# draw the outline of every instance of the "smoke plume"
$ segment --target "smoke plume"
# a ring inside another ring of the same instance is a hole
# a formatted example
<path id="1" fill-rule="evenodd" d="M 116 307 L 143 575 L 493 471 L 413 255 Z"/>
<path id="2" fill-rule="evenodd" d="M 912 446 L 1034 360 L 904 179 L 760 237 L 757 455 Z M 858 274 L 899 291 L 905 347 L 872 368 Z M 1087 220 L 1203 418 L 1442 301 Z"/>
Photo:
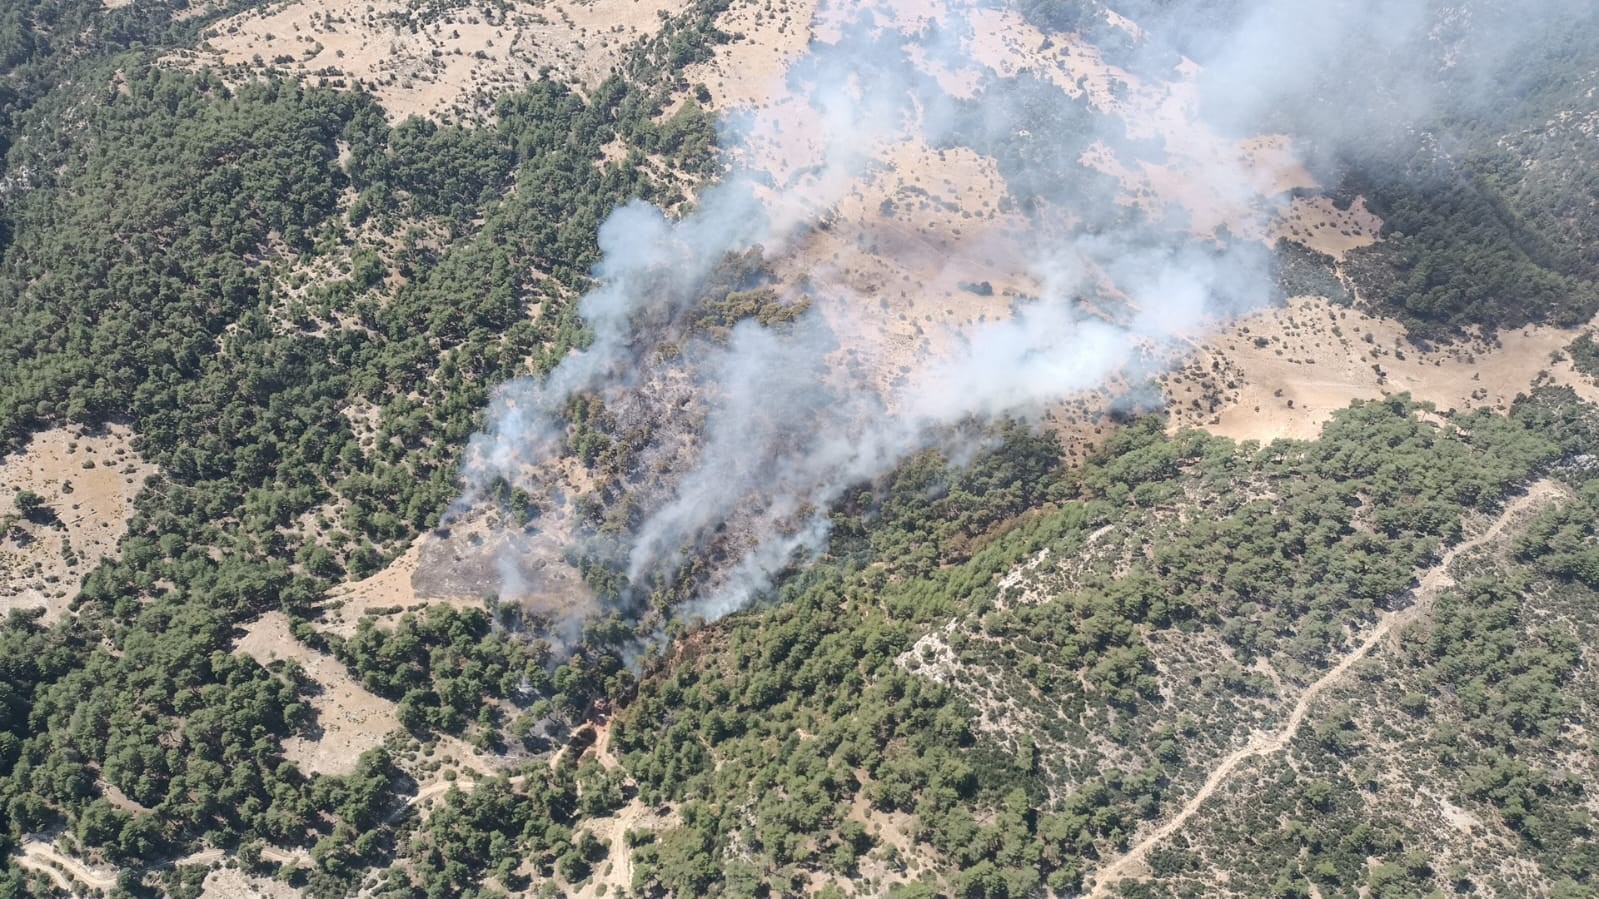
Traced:
<path id="1" fill-rule="evenodd" d="M 1041 32 L 1014 10 L 965 0 L 908 4 L 887 1 L 819 11 L 813 39 L 760 106 L 726 112 L 720 145 L 729 170 L 677 219 L 639 201 L 617 209 L 602 227 L 595 289 L 580 302 L 593 342 L 542 377 L 503 384 L 467 456 L 463 509 L 483 504 L 506 484 L 527 494 L 538 511 L 501 558 L 502 600 L 539 596 L 551 627 L 571 638 L 578 620 L 606 610 L 658 626 L 662 611 L 714 619 L 747 605 L 786 566 L 826 545 L 828 508 L 850 488 L 883 476 L 922 450 L 969 451 L 986 423 L 1009 417 L 1037 420 L 1067 398 L 1111 384 L 1137 385 L 1214 325 L 1271 301 L 1275 290 L 1265 227 L 1294 189 L 1315 186 L 1302 152 L 1314 146 L 1318 172 L 1362 134 L 1417 128 L 1440 102 L 1423 76 L 1407 88 L 1394 65 L 1420 46 L 1442 61 L 1450 50 L 1432 4 L 1413 2 L 1245 2 L 1217 5 L 1150 3 L 1137 26 L 1096 8 L 1074 34 Z M 1380 99 L 1327 94 L 1357 81 L 1383 85 Z M 1496 66 L 1516 43 L 1501 32 L 1481 57 Z M 610 580 L 591 595 L 576 571 L 606 570 Z M 1275 124 L 1296 129 L 1296 141 L 1261 134 Z M 1463 73 L 1474 60 L 1456 55 L 1441 63 Z"/>

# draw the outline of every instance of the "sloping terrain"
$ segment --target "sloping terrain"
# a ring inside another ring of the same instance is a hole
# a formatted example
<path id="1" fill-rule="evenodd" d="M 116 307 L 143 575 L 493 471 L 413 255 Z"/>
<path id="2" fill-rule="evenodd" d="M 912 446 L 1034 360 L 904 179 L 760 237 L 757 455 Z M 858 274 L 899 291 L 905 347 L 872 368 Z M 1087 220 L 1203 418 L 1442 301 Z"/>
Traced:
<path id="1" fill-rule="evenodd" d="M 77 593 L 85 575 L 103 558 L 113 555 L 133 513 L 133 500 L 155 470 L 131 449 L 131 433 L 125 426 L 113 425 L 95 433 L 62 429 L 36 434 L 24 449 L 0 461 L 0 484 L 6 491 L 5 533 L 0 540 L 0 610 L 43 608 L 45 622 L 59 617 Z"/>
<path id="2" fill-rule="evenodd" d="M 0 595 L 11 614 L 0 629 L 0 893 L 343 896 L 1591 896 L 1599 873 L 1593 740 L 1599 353 L 1573 329 L 1594 327 L 1592 11 L 1573 1 L 1303 5 L 1072 0 L 816 3 L 800 0 L 119 4 L 90 0 L 23 0 L 0 23 L 0 443 Z"/>
<path id="3" fill-rule="evenodd" d="M 1575 331 L 1545 325 L 1502 331 L 1490 338 L 1477 336 L 1443 345 L 1414 344 L 1398 323 L 1316 297 L 1293 297 L 1284 306 L 1242 319 L 1228 331 L 1211 338 L 1182 368 L 1161 379 L 1171 403 L 1172 425 L 1198 427 L 1240 440 L 1310 439 L 1333 413 L 1355 399 L 1373 399 L 1403 393 L 1447 411 L 1468 412 L 1478 408 L 1506 411 L 1517 396 L 1547 384 L 1565 385 L 1589 402 L 1599 401 L 1599 389 L 1578 371 L 1565 351 Z"/>
<path id="4" fill-rule="evenodd" d="M 306 647 L 293 637 L 282 614 L 269 614 L 256 621 L 234 647 L 236 652 L 247 653 L 265 665 L 289 660 L 298 666 L 298 675 L 308 681 L 309 703 L 314 713 L 311 738 L 291 738 L 284 743 L 284 757 L 310 772 L 339 775 L 350 774 L 362 752 L 381 746 L 386 736 L 400 727 L 392 704 L 371 695 L 349 676 L 337 662 Z"/>
<path id="5" fill-rule="evenodd" d="M 838 300 L 817 296 L 851 363 L 869 365 L 882 385 L 970 337 L 981 323 L 1009 316 L 1016 299 L 1041 293 L 1050 277 L 1030 251 L 1039 220 L 1020 207 L 1043 202 L 1068 221 L 1106 216 L 1105 206 L 1138 212 L 1175 229 L 1213 237 L 1218 227 L 1263 240 L 1302 228 L 1305 242 L 1326 241 L 1325 232 L 1374 227 L 1363 206 L 1346 223 L 1311 200 L 1292 200 L 1289 193 L 1317 186 L 1281 134 L 1232 138 L 1214 133 L 1201 117 L 1193 64 L 1155 76 L 1139 76 L 1118 67 L 1078 34 L 1046 34 L 1017 12 L 954 0 L 944 3 L 766 7 L 754 2 L 736 2 L 717 20 L 722 31 L 741 35 L 687 76 L 709 86 L 712 104 L 753 118 L 729 156 L 781 188 L 785 205 L 825 205 L 827 227 L 807 233 L 777 270 L 789 280 L 821 280 L 847 290 Z M 806 182 L 829 128 L 814 119 L 802 84 L 792 83 L 778 66 L 797 57 L 805 35 L 838 42 L 869 18 L 910 35 L 936 21 L 958 21 L 970 29 L 953 52 L 943 45 L 906 43 L 912 70 L 935 81 L 946 98 L 1002 106 L 1011 103 L 1064 103 L 1075 127 L 1087 131 L 1050 151 L 1079 157 L 1060 160 L 1062 186 L 1047 188 L 1018 156 L 1032 139 L 1026 128 L 970 139 L 957 124 L 947 136 L 925 121 L 907 137 L 858 148 L 872 159 L 843 191 L 834 182 Z M 1038 92 L 1020 101 L 1006 94 Z"/>
<path id="6" fill-rule="evenodd" d="M 528 3 L 362 2 L 338 3 L 280 2 L 263 6 L 217 22 L 205 32 L 199 51 L 181 55 L 183 64 L 239 71 L 243 78 L 277 70 L 314 83 L 369 90 L 395 121 L 414 115 L 446 120 L 474 119 L 492 111 L 496 99 L 548 70 L 561 80 L 589 91 L 618 67 L 630 47 L 658 33 L 667 17 L 681 12 L 686 4 L 665 0 L 598 0 Z"/>
<path id="7" fill-rule="evenodd" d="M 1386 796 L 1428 795 L 1487 822 L 1519 806 L 1470 778 L 1431 780 L 1427 730 L 1401 723 L 1426 719 L 1418 707 L 1469 692 L 1457 661 L 1434 666 L 1410 713 L 1358 711 L 1370 684 L 1406 682 L 1414 637 L 1470 599 L 1485 552 L 1500 561 L 1499 583 L 1540 575 L 1539 520 L 1554 514 L 1581 516 L 1572 489 L 1516 472 L 1553 448 L 1539 432 L 1569 400 L 1547 390 L 1509 421 L 1487 411 L 1439 427 L 1400 401 L 1342 412 L 1319 441 L 1236 454 L 1231 445 L 1186 434 L 1173 441 L 1120 438 L 1081 474 L 1085 496 L 1008 534 L 956 569 L 911 577 L 908 562 L 883 560 L 873 593 L 853 593 L 848 576 L 789 593 L 782 612 L 728 626 L 728 649 L 676 661 L 671 679 L 618 725 L 664 735 L 698 709 L 715 768 L 697 766 L 679 741 L 632 738 L 636 774 L 653 789 L 736 808 L 746 794 L 733 771 L 759 771 L 762 755 L 783 745 L 785 794 L 822 802 L 821 820 L 847 843 L 838 796 L 862 791 L 878 809 L 913 811 L 921 839 L 968 868 L 960 878 L 927 877 L 940 894 L 1001 873 L 1014 889 L 1047 881 L 1056 892 L 1106 890 L 1112 882 L 1164 895 L 1306 889 L 1341 895 L 1399 878 L 1424 893 L 1430 884 L 1467 884 L 1494 896 L 1548 889 L 1585 864 L 1593 846 L 1583 830 L 1561 831 L 1563 854 L 1545 854 L 1539 836 L 1494 825 L 1492 855 L 1451 842 L 1450 863 L 1418 867 L 1410 859 L 1439 851 L 1436 832 L 1391 807 L 1363 803 L 1362 778 L 1381 774 Z M 1570 785 L 1589 779 L 1577 731 L 1583 692 L 1550 706 L 1571 668 L 1532 668 L 1516 686 L 1470 688 L 1524 690 L 1546 743 L 1519 744 L 1533 777 Z M 1261 767 L 1293 766 L 1306 745 L 1345 756 L 1356 785 L 1334 778 L 1309 793 L 1348 812 L 1295 830 L 1236 820 L 1255 813 L 1276 821 L 1282 784 L 1256 780 Z M 779 847 L 795 809 L 772 797 L 720 824 L 734 841 Z M 1375 835 L 1356 868 L 1329 833 L 1347 833 L 1361 823 Z M 826 670 L 848 682 L 860 665 L 870 672 L 864 697 L 827 687 Z M 703 772 L 685 788 L 661 776 L 675 765 Z M 1236 855 L 1241 833 L 1263 844 L 1259 861 Z M 1529 595 L 1557 595 L 1570 587 L 1528 582 Z M 800 864 L 834 865 L 832 858 L 798 848 Z M 727 657 L 766 658 L 763 669 L 739 670 Z M 1480 513 L 1456 506 L 1469 480 Z M 822 625 L 838 604 L 856 625 Z M 1412 475 L 1421 471 L 1451 486 L 1438 494 Z M 886 844 L 865 840 L 868 858 L 885 858 Z M 1241 784 L 1262 783 L 1259 797 L 1240 798 Z M 1500 867 L 1513 864 L 1523 873 L 1503 882 Z M 1480 752 L 1474 735 L 1454 751 Z M 1515 615 L 1536 621 L 1535 602 Z M 997 855 L 971 853 L 973 840 Z M 952 700 L 967 710 L 946 718 Z"/>
<path id="8" fill-rule="evenodd" d="M 1166 844 L 1190 822 L 1219 791 L 1224 791 L 1236 780 L 1248 780 L 1248 774 L 1234 774 L 1242 766 L 1287 750 L 1294 742 L 1323 694 L 1348 694 L 1354 670 L 1361 665 L 1363 678 L 1374 681 L 1382 676 L 1381 669 L 1363 665 L 1366 659 L 1398 644 L 1397 633 L 1429 617 L 1440 592 L 1456 585 L 1450 570 L 1456 558 L 1502 539 L 1507 528 L 1524 523 L 1529 514 L 1548 504 L 1570 499 L 1563 489 L 1546 480 L 1531 484 L 1525 494 L 1512 500 L 1482 532 L 1453 547 L 1419 577 L 1408 607 L 1382 616 L 1353 649 L 1338 659 L 1335 665 L 1293 697 L 1293 704 L 1281 726 L 1267 733 L 1257 731 L 1243 747 L 1216 761 L 1200 786 L 1177 811 L 1097 872 L 1089 896 L 1109 895 L 1124 879 L 1148 879 L 1152 873 L 1148 860 L 1152 852 Z M 1426 864 L 1437 865 L 1440 857 L 1434 853 Z M 1458 859 L 1464 863 L 1471 852 L 1469 847 Z M 1202 882 L 1217 883 L 1212 878 L 1201 878 Z M 1228 887 L 1236 890 L 1229 878 Z"/>

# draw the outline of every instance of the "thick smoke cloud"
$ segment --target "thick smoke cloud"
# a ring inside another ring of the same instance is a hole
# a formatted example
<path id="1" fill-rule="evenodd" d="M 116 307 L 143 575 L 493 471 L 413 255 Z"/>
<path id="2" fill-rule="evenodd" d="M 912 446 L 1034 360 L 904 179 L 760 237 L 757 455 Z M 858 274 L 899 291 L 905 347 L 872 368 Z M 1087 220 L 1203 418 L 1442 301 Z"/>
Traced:
<path id="1" fill-rule="evenodd" d="M 1127 10 L 1148 28 L 1140 60 L 1163 60 L 1180 51 L 1204 63 L 1204 113 L 1211 125 L 1236 131 L 1279 129 L 1295 134 L 1308 162 L 1321 171 L 1353 159 L 1369 164 L 1388 162 L 1413 148 L 1416 134 L 1445 120 L 1491 119 L 1519 101 L 1530 82 L 1562 68 L 1555 60 L 1572 52 L 1572 42 L 1591 32 L 1578 24 L 1599 17 L 1599 7 L 1588 0 L 1221 0 L 1212 2 L 1129 1 Z"/>
<path id="2" fill-rule="evenodd" d="M 642 616 L 650 592 L 678 582 L 695 588 L 676 614 L 714 619 L 750 603 L 792 560 L 825 546 L 828 508 L 850 487 L 882 477 L 912 454 L 931 448 L 968 453 L 987 423 L 1006 417 L 1037 418 L 1065 397 L 1113 382 L 1136 385 L 1182 344 L 1222 321 L 1271 300 L 1275 283 L 1261 241 L 1185 231 L 1180 217 L 1118 205 L 1103 176 L 1081 176 L 1078 156 L 1097 142 L 1137 160 L 1161 161 L 1162 149 L 1132 139 L 1118 110 L 1098 109 L 1030 72 L 996 73 L 980 47 L 994 11 L 952 0 L 905 20 L 886 10 L 838 11 L 836 32 L 791 66 L 781 100 L 764 109 L 729 115 L 722 141 L 732 171 L 678 220 L 640 202 L 621 207 L 602 226 L 595 288 L 580 304 L 594 341 L 543 378 L 511 382 L 497 390 L 487 426 L 468 451 L 464 508 L 482 502 L 500 482 L 525 489 L 544 511 L 528 528 L 540 569 L 598 557 L 627 577 L 614 602 L 625 615 Z M 806 258 L 806 246 L 863 179 L 884 167 L 882 148 L 906 140 L 938 148 L 964 146 L 999 158 L 999 169 L 1031 217 L 1009 235 L 1034 295 L 1014 295 L 1009 315 L 948 332 L 937 352 L 922 352 L 897 377 L 885 379 L 872 342 L 847 346 L 839 321 L 871 321 L 880 297 L 861 292 L 823 260 Z M 1357 139 L 1337 113 L 1361 99 L 1324 96 L 1327 69 L 1352 59 L 1397 60 L 1432 36 L 1436 18 L 1422 2 L 1235 3 L 1223 16 L 1172 3 L 1147 11 L 1147 28 L 1128 55 L 1131 68 L 1174 78 L 1172 33 L 1206 64 L 1196 135 L 1217 129 L 1248 135 L 1269 124 L 1285 106 L 1317 110 L 1309 137 L 1322 153 Z M 609 507 L 627 510 L 610 528 L 585 525 L 566 472 L 568 405 L 581 396 L 602 400 L 610 432 L 646 441 L 605 494 Z M 779 270 L 805 269 L 806 281 L 769 284 L 780 301 L 812 303 L 792 322 L 769 327 L 749 318 L 714 336 L 692 327 L 704 284 L 730 256 L 758 249 Z M 1188 169 L 1218 196 L 1255 198 L 1247 216 L 1263 220 L 1283 198 L 1261 194 L 1261 175 L 1247 162 L 1224 154 Z M 1387 127 L 1409 128 L 1439 101 L 1428 89 L 1405 90 L 1396 69 L 1383 109 Z M 976 101 L 950 95 L 937 72 L 978 72 Z M 527 565 L 501 565 L 506 600 L 530 591 Z M 596 610 L 574 596 L 569 612 L 551 615 L 570 639 L 576 618 Z M 1484 65 L 1497 64 L 1516 43 L 1500 34 Z M 794 158 L 771 159 L 779 144 Z"/>

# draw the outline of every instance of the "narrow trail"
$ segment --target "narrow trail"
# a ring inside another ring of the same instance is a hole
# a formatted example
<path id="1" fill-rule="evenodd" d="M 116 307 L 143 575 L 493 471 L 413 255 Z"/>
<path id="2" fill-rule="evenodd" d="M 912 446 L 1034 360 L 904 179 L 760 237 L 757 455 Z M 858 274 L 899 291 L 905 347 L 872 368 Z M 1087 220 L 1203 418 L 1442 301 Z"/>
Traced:
<path id="1" fill-rule="evenodd" d="M 120 871 L 92 868 L 82 861 L 62 852 L 51 843 L 37 837 L 25 837 L 20 851 L 13 859 L 24 869 L 46 875 L 62 890 L 69 895 L 81 895 L 80 885 L 107 892 L 116 886 Z M 161 870 L 183 865 L 208 865 L 223 861 L 228 856 L 223 850 L 213 848 L 196 852 L 184 857 L 167 861 L 154 866 L 151 870 Z M 281 864 L 295 863 L 310 864 L 310 854 L 303 850 L 285 850 L 269 846 L 262 849 L 261 856 L 264 860 Z"/>
<path id="2" fill-rule="evenodd" d="M 1283 725 L 1272 733 L 1257 733 L 1248 743 L 1220 760 L 1193 796 L 1172 817 L 1094 875 L 1094 885 L 1087 898 L 1108 897 L 1114 884 L 1133 877 L 1143 868 L 1148 853 L 1187 823 L 1245 759 L 1282 750 L 1288 746 L 1322 692 L 1341 681 L 1353 666 L 1367 656 L 1372 649 L 1403 626 L 1427 614 L 1438 594 L 1455 583 L 1448 570 L 1458 556 L 1496 540 L 1514 520 L 1545 501 L 1565 495 L 1562 487 L 1545 479 L 1529 485 L 1525 493 L 1508 502 L 1502 512 L 1482 534 L 1454 546 L 1437 563 L 1421 574 L 1413 603 L 1402 611 L 1380 613 L 1378 622 L 1356 648 L 1302 692 Z"/>
<path id="3" fill-rule="evenodd" d="M 420 788 L 416 794 L 408 798 L 389 813 L 383 821 L 391 824 L 417 806 L 433 798 L 444 795 L 452 788 L 458 787 L 464 792 L 470 792 L 477 787 L 477 781 L 470 778 L 458 778 L 454 780 L 441 780 L 432 782 Z M 517 782 L 513 778 L 513 785 Z"/>
<path id="4" fill-rule="evenodd" d="M 16 860 L 22 868 L 44 874 L 52 879 L 58 887 L 70 895 L 75 895 L 79 892 L 74 887 L 74 880 L 93 889 L 108 890 L 116 885 L 117 877 L 115 873 L 94 870 L 81 861 L 63 853 L 50 843 L 38 838 L 24 838 L 20 853 Z"/>
<path id="5" fill-rule="evenodd" d="M 440 780 L 431 782 L 420 788 L 416 794 L 408 798 L 385 817 L 384 823 L 393 823 L 417 806 L 429 800 L 447 794 L 451 788 L 458 788 L 464 793 L 469 793 L 479 787 L 480 781 L 472 778 L 459 777 L 454 780 Z M 527 780 L 527 775 L 517 775 L 506 779 L 512 788 L 522 786 Z"/>

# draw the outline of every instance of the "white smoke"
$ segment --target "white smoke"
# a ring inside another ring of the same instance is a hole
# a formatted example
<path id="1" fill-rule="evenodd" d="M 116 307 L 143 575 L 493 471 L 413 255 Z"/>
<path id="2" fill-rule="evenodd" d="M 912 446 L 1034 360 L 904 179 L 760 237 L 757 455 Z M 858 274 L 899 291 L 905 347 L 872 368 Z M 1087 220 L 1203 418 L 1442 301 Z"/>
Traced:
<path id="1" fill-rule="evenodd" d="M 1180 342 L 1271 298 L 1274 281 L 1261 243 L 1186 233 L 1179 219 L 1106 208 L 1107 195 L 1083 182 L 1053 180 L 1091 140 L 1125 148 L 1127 129 L 1108 109 L 1095 111 L 1092 134 L 1041 133 L 1030 104 L 963 106 L 930 72 L 977 73 L 985 86 L 1011 73 L 994 70 L 992 37 L 973 23 L 1017 22 L 980 4 L 949 0 L 902 22 L 891 9 L 837 12 L 838 39 L 817 43 L 790 69 L 784 98 L 764 109 L 731 116 L 721 145 L 736 167 L 678 220 L 638 201 L 618 209 L 601 227 L 597 286 L 580 304 L 594 341 L 542 378 L 503 384 L 468 454 L 466 504 L 479 501 L 500 478 L 540 495 L 557 491 L 567 428 L 564 412 L 574 396 L 597 395 L 620 420 L 616 429 L 650 435 L 633 472 L 613 480 L 607 502 L 629 508 L 629 518 L 606 536 L 607 555 L 634 587 L 659 586 L 693 564 L 701 591 L 676 613 L 713 619 L 743 607 L 796 559 L 826 545 L 828 508 L 850 487 L 882 476 L 923 449 L 968 449 L 970 422 L 1039 417 L 1052 403 L 1115 380 L 1135 384 Z M 904 141 L 1020 148 L 1010 162 L 1010 181 L 1038 181 L 1033 234 L 1013 236 L 1037 296 L 1014 298 L 1012 315 L 949 332 L 946 350 L 918 355 L 903 376 L 885 388 L 870 344 L 852 346 L 849 365 L 830 308 L 859 316 L 877 306 L 822 259 L 807 265 L 812 309 L 782 328 L 744 320 L 721 339 L 695 336 L 686 325 L 703 283 L 728 256 L 760 247 L 774 260 L 803 254 L 807 239 L 884 161 L 883 148 Z M 1326 68 L 1349 58 L 1386 58 L 1429 38 L 1425 2 L 1249 2 L 1217 32 L 1167 6 L 1151 13 L 1152 28 L 1185 29 L 1186 44 L 1215 51 L 1201 87 L 1204 120 L 1190 126 L 1248 132 L 1286 103 L 1313 103 L 1331 111 L 1360 99 L 1319 96 Z M 1187 169 L 1214 196 L 1251 199 L 1254 230 L 1282 197 L 1261 196 L 1261 174 L 1236 154 L 1212 154 Z M 1427 91 L 1395 87 L 1385 113 L 1396 123 L 1414 122 L 1431 101 Z M 539 527 L 579 532 L 571 506 L 552 501 Z M 1317 136 L 1334 145 L 1350 137 L 1332 126 Z M 520 575 L 502 577 L 513 599 Z M 790 155 L 773 161 L 777 143 Z"/>

